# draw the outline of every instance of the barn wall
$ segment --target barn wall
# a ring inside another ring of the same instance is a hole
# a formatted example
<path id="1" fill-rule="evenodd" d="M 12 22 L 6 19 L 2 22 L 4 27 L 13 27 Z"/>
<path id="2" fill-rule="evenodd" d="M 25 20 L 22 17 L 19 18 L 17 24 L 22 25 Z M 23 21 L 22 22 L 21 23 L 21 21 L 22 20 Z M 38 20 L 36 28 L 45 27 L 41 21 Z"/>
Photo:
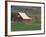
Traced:
<path id="1" fill-rule="evenodd" d="M 32 19 L 24 19 L 23 22 L 26 23 L 31 23 L 32 21 Z"/>

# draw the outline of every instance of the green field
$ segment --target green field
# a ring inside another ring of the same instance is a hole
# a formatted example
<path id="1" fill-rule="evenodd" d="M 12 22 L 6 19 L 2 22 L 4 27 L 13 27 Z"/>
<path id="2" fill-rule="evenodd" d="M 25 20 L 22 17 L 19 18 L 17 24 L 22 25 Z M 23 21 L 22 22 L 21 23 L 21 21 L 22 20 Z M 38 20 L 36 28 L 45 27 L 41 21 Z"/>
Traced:
<path id="1" fill-rule="evenodd" d="M 34 30 L 40 30 L 41 28 L 41 27 L 40 23 L 36 21 L 32 21 L 32 24 L 29 25 L 28 23 L 28 25 L 23 23 L 19 23 L 17 22 L 11 23 L 11 31 L 23 31 Z"/>

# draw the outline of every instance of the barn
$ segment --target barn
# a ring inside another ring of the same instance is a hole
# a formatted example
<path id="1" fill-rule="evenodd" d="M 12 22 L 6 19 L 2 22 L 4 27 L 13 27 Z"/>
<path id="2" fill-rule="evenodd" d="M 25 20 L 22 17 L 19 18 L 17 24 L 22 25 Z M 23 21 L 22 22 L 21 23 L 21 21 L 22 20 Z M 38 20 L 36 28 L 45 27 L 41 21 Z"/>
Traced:
<path id="1" fill-rule="evenodd" d="M 26 15 L 27 14 L 23 12 L 20 12 L 16 13 L 16 18 L 15 18 L 17 22 L 29 23 L 33 22 L 32 21 L 32 18 Z"/>

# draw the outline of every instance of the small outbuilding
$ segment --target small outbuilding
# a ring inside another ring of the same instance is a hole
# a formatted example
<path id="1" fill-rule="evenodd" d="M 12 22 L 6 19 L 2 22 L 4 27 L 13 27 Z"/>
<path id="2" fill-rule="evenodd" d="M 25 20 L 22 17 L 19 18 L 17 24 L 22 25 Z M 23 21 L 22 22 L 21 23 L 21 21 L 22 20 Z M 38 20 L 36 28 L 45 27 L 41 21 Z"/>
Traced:
<path id="1" fill-rule="evenodd" d="M 32 21 L 32 18 L 26 15 L 26 13 L 21 12 L 17 12 L 19 13 L 16 13 L 16 18 L 15 18 L 17 22 L 29 23 L 33 22 Z"/>

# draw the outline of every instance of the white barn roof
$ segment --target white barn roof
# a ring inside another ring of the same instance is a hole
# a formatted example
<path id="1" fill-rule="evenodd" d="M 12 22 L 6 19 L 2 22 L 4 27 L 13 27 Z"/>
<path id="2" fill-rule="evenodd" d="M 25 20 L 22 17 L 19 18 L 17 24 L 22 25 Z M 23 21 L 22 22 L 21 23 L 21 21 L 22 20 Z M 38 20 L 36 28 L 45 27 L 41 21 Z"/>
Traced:
<path id="1" fill-rule="evenodd" d="M 23 19 L 33 19 L 29 17 L 28 17 L 25 13 L 18 12 L 21 16 Z"/>

